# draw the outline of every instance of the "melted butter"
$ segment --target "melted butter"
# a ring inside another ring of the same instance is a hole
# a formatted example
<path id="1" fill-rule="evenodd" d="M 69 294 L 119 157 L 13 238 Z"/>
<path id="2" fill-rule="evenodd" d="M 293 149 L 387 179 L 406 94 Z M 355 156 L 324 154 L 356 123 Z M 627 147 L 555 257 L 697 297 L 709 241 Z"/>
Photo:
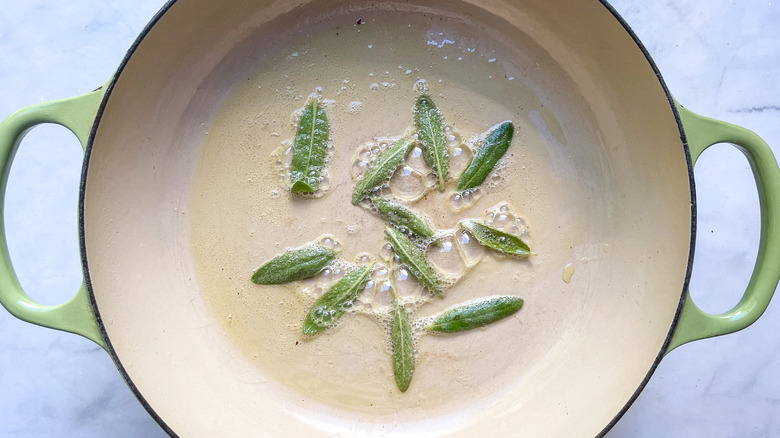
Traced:
<path id="1" fill-rule="evenodd" d="M 367 252 L 378 259 L 386 252 L 383 221 L 366 209 L 350 204 L 354 178 L 366 169 L 355 161 L 355 151 L 403 134 L 413 122 L 414 101 L 423 86 L 435 100 L 453 134 L 452 148 L 463 147 L 463 136 L 481 134 L 502 120 L 513 120 L 517 130 L 499 178 L 482 186 L 473 198 L 453 206 L 453 191 L 430 190 L 423 170 L 410 165 L 411 185 L 409 199 L 441 229 L 453 229 L 461 218 L 474 216 L 492 205 L 491 219 L 508 228 L 526 225 L 500 207 L 506 201 L 524 211 L 533 204 L 540 215 L 567 202 L 549 194 L 555 188 L 547 173 L 546 139 L 534 127 L 533 114 L 542 114 L 555 138 L 564 138 L 559 125 L 539 100 L 518 66 L 525 62 L 510 45 L 483 36 L 477 24 L 449 17 L 385 11 L 363 14 L 364 25 L 356 26 L 351 16 L 331 16 L 328 20 L 290 29 L 265 42 L 263 60 L 251 65 L 251 73 L 238 83 L 209 128 L 195 175 L 190 211 L 192 244 L 204 298 L 235 344 L 266 377 L 331 406 L 386 415 L 402 409 L 428 409 L 486 394 L 495 375 L 509 380 L 521 378 L 523 361 L 502 353 L 508 346 L 485 351 L 480 360 L 464 344 L 428 337 L 421 339 L 416 374 L 409 392 L 400 395 L 394 385 L 385 324 L 368 314 L 388 304 L 375 295 L 358 303 L 362 313 L 346 315 L 337 326 L 313 339 L 303 337 L 300 323 L 317 292 L 315 283 L 303 283 L 312 294 L 300 294 L 300 284 L 261 287 L 248 281 L 254 269 L 277 254 L 329 233 L 341 244 L 339 259 L 355 262 Z M 295 114 L 315 90 L 326 99 L 333 149 L 328 163 L 329 190 L 317 199 L 305 199 L 288 193 L 284 166 L 289 165 L 289 147 L 295 131 Z M 533 271 L 533 263 L 489 255 L 464 233 L 452 232 L 452 240 L 460 250 L 460 259 L 441 257 L 442 267 L 469 271 L 430 312 L 473 298 L 507 291 L 508 279 Z M 511 337 L 511 342 L 522 343 L 517 321 L 490 329 L 497 336 Z M 419 298 L 420 288 L 406 281 L 401 295 Z M 570 190 L 565 197 L 585 199 Z"/>
<path id="2" fill-rule="evenodd" d="M 569 284 L 574 273 L 574 266 L 572 263 L 568 263 L 564 268 L 563 270 L 562 279 L 565 283 Z"/>

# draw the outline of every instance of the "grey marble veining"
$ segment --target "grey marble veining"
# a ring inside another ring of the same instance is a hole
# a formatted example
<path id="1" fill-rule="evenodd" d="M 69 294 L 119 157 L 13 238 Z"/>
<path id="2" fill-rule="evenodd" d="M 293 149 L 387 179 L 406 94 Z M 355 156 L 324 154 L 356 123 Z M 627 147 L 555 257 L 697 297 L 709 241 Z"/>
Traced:
<path id="1" fill-rule="evenodd" d="M 769 0 L 673 0 L 661 1 L 616 0 L 612 3 L 629 23 L 654 58 L 674 96 L 689 109 L 755 130 L 780 154 L 780 8 Z M 756 325 L 736 334 L 686 345 L 664 359 L 642 394 L 607 437 L 611 438 L 690 437 L 780 437 L 780 308 L 776 299 Z M 129 391 L 106 353 L 86 339 L 22 323 L 0 310 L 0 437 L 161 437 L 166 436 Z M 140 30 L 162 5 L 163 0 L 70 0 L 62 3 L 49 0 L 0 1 L 0 119 L 24 105 L 88 92 L 108 80 Z M 81 160 L 78 143 L 64 128 L 42 127 L 32 132 L 20 150 L 11 172 L 5 214 L 9 246 L 19 278 L 31 296 L 52 305 L 68 299 L 81 283 L 76 226 L 76 207 Z M 758 201 L 748 164 L 736 149 L 719 145 L 703 155 L 695 168 L 698 196 L 699 230 L 691 292 L 705 311 L 725 311 L 737 302 L 750 276 L 758 242 Z"/>

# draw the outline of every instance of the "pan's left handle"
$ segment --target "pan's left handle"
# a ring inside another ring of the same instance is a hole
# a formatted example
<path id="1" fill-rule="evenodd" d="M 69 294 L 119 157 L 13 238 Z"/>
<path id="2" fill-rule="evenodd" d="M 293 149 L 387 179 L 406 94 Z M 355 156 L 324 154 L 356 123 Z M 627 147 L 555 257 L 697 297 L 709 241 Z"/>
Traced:
<path id="1" fill-rule="evenodd" d="M 5 196 L 9 173 L 16 152 L 23 138 L 31 129 L 40 124 L 49 123 L 61 125 L 73 132 L 85 149 L 104 91 L 102 87 L 94 91 L 77 97 L 42 103 L 26 107 L 12 114 L 0 124 L 0 164 L 2 171 L 0 178 L 0 303 L 12 314 L 22 320 L 42 326 L 82 335 L 105 348 L 105 342 L 98 327 L 97 320 L 84 283 L 72 298 L 63 304 L 51 306 L 40 304 L 25 293 L 13 269 L 8 250 L 4 224 Z"/>

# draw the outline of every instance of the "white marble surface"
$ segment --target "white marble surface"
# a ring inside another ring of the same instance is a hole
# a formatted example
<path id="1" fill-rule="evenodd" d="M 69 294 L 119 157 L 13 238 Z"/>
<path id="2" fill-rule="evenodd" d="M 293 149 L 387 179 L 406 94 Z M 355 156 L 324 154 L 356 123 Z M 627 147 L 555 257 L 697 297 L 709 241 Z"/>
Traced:
<path id="1" fill-rule="evenodd" d="M 676 98 L 694 111 L 747 127 L 761 134 L 780 156 L 780 7 L 767 0 L 616 0 L 612 3 L 632 26 L 654 58 Z M 741 333 L 683 346 L 664 359 L 641 396 L 607 437 L 708 437 L 713 438 L 780 437 L 780 304 L 775 299 L 762 319 Z M 25 324 L 0 310 L 0 437 L 161 437 L 165 435 L 128 390 L 108 356 L 96 345 L 80 337 Z M 141 29 L 162 5 L 163 0 L 22 0 L 0 0 L 0 119 L 24 105 L 88 92 L 108 79 Z M 76 140 L 62 128 L 42 127 L 32 132 L 21 148 L 11 173 L 5 213 L 10 251 L 21 281 L 31 295 L 52 305 L 69 298 L 81 282 L 76 230 L 76 207 L 81 156 Z M 758 200 L 747 163 L 735 149 L 721 145 L 707 152 L 696 166 L 700 221 L 692 291 L 700 304 L 709 311 L 724 311 L 736 302 L 748 280 L 758 242 Z"/>

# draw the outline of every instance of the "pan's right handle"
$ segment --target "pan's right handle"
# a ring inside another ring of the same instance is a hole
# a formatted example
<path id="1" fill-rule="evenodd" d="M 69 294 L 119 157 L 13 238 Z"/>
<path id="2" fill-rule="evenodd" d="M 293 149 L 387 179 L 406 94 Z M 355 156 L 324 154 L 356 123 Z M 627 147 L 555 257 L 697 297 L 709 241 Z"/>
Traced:
<path id="1" fill-rule="evenodd" d="M 681 313 L 667 352 L 687 342 L 732 333 L 747 327 L 757 320 L 768 306 L 780 279 L 780 170 L 771 149 L 760 137 L 751 131 L 731 124 L 704 117 L 687 110 L 678 104 L 678 108 L 688 140 L 693 163 L 705 149 L 717 143 L 731 143 L 744 153 L 750 164 L 757 185 L 760 205 L 761 227 L 758 255 L 752 275 L 743 297 L 732 309 L 724 313 L 715 315 L 704 312 L 692 300 L 687 291 Z"/>
<path id="2" fill-rule="evenodd" d="M 97 319 L 84 284 L 69 301 L 59 305 L 49 306 L 38 303 L 24 292 L 13 269 L 8 250 L 4 224 L 5 196 L 9 172 L 16 152 L 24 136 L 36 125 L 50 123 L 62 125 L 74 133 L 85 149 L 96 114 L 104 93 L 103 87 L 97 90 L 77 97 L 32 105 L 15 112 L 0 124 L 0 166 L 2 170 L 0 177 L 0 303 L 12 314 L 22 320 L 42 326 L 79 334 L 106 348 L 105 342 L 98 327 Z"/>

